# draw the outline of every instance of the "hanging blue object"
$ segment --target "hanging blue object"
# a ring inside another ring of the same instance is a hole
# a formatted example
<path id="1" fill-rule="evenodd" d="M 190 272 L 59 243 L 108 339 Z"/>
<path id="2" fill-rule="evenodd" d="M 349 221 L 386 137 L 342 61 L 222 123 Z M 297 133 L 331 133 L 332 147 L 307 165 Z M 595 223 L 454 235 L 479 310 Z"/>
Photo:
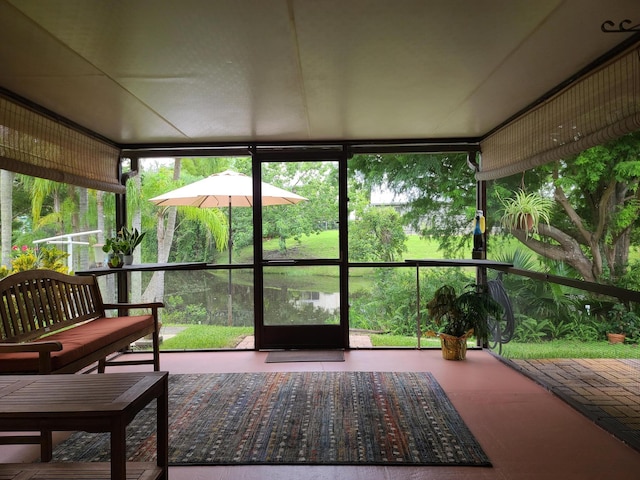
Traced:
<path id="1" fill-rule="evenodd" d="M 484 243 L 485 221 L 482 210 L 477 210 L 476 212 L 474 225 L 473 236 L 473 245 L 472 258 L 477 259 L 484 258 L 484 250 L 485 252 Z"/>

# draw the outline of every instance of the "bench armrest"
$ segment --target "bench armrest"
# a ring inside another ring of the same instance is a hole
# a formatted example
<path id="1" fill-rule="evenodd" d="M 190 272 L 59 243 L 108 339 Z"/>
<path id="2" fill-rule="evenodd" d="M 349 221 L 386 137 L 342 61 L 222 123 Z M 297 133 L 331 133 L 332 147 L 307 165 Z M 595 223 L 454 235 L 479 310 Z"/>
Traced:
<path id="1" fill-rule="evenodd" d="M 44 352 L 61 351 L 63 348 L 61 342 L 55 341 L 44 341 L 40 342 L 11 343 L 0 343 L 0 353 L 34 352 Z"/>
<path id="2" fill-rule="evenodd" d="M 52 372 L 51 352 L 56 351 L 60 351 L 64 348 L 61 343 L 57 341 L 44 341 L 40 342 L 10 343 L 0 343 L 0 353 L 24 353 L 33 352 L 38 353 L 38 374 L 48 374 Z"/>
<path id="3" fill-rule="evenodd" d="M 162 325 L 158 317 L 158 309 L 164 307 L 164 302 L 149 302 L 147 303 L 123 303 L 107 304 L 103 304 L 103 308 L 106 310 L 111 310 L 116 309 L 120 310 L 141 309 L 151 309 L 151 314 L 153 317 L 155 328 L 156 335 L 158 334 Z"/>
<path id="4" fill-rule="evenodd" d="M 163 308 L 165 303 L 159 302 L 150 302 L 148 303 L 125 303 L 105 304 L 102 306 L 106 309 L 125 309 L 146 308 Z"/>

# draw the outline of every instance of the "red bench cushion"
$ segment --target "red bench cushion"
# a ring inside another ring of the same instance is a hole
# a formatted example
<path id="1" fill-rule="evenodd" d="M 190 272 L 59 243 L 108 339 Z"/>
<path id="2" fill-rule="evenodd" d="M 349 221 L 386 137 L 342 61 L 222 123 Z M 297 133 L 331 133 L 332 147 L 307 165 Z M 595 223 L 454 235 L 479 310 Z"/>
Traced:
<path id="1" fill-rule="evenodd" d="M 153 329 L 154 321 L 152 315 L 140 315 L 97 319 L 64 331 L 47 336 L 46 340 L 62 342 L 63 348 L 60 352 L 52 352 L 52 370 L 57 370 L 112 343 L 125 338 L 130 335 L 149 328 Z M 0 373 L 38 373 L 38 353 L 0 353 Z"/>

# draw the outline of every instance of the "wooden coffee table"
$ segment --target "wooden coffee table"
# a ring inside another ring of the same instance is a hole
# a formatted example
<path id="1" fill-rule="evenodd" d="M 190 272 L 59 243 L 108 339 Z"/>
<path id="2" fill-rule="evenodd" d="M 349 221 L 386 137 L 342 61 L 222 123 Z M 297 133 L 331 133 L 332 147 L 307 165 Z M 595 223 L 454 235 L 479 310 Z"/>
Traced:
<path id="1" fill-rule="evenodd" d="M 0 464 L 0 478 L 36 478 L 44 472 L 63 474 L 69 479 L 91 474 L 91 478 L 99 478 L 103 475 L 114 480 L 125 480 L 129 470 L 129 478 L 167 479 L 168 453 L 168 372 L 142 372 L 138 373 L 122 373 L 54 375 L 0 376 L 0 430 L 10 432 L 45 431 L 68 431 L 111 432 L 111 463 L 58 463 Z M 155 398 L 157 401 L 157 462 L 134 463 L 126 464 L 126 427 L 141 410 Z M 45 442 L 42 446 L 42 461 L 51 460 L 51 445 Z"/>

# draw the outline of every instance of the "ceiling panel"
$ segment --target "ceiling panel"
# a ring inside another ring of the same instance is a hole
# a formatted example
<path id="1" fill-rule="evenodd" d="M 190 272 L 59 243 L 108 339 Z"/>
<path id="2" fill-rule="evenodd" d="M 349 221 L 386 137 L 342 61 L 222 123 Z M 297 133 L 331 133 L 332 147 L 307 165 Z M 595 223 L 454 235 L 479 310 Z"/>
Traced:
<path id="1" fill-rule="evenodd" d="M 0 86 L 121 144 L 258 141 L 475 138 L 483 135 L 631 35 L 602 33 L 599 26 L 607 19 L 617 23 L 638 13 L 636 0 L 378 0 L 113 0 L 0 0 Z"/>

